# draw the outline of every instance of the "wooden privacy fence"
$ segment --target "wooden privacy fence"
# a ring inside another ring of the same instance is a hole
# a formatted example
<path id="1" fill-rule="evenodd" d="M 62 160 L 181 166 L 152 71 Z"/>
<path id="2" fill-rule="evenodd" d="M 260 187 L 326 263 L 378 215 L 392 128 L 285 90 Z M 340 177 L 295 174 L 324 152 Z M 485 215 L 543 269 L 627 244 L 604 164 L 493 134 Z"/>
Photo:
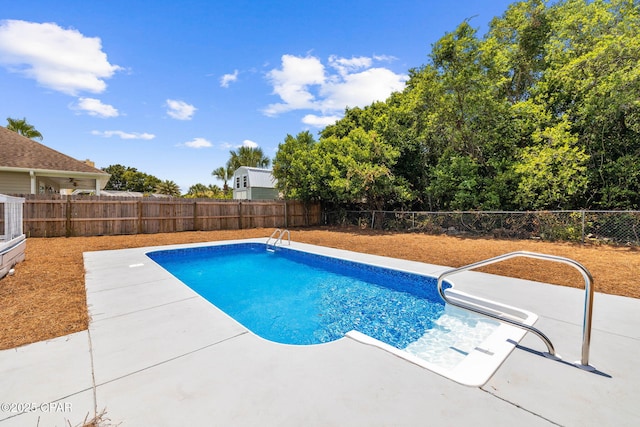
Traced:
<path id="1" fill-rule="evenodd" d="M 321 221 L 321 208 L 319 203 L 307 204 L 297 201 L 286 201 L 282 200 L 264 201 L 164 198 L 145 197 L 141 198 L 99 197 L 92 196 L 22 195 L 26 199 L 24 207 L 24 233 L 29 237 L 59 237 L 165 233 L 185 231 L 197 231 L 226 230 L 271 227 L 276 228 L 319 225 Z"/>

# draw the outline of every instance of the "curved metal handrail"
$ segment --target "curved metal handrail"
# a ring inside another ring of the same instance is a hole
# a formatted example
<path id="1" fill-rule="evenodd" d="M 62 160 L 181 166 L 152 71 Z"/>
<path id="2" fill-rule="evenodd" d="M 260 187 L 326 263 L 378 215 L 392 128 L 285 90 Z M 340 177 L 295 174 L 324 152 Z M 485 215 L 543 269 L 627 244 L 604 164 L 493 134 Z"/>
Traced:
<path id="1" fill-rule="evenodd" d="M 274 238 L 276 243 L 278 238 L 276 235 L 280 236 L 282 234 L 282 230 L 280 229 L 275 229 L 268 239 L 267 238 L 266 244 L 267 248 L 269 246 L 269 242 Z M 275 246 L 275 243 L 274 244 Z"/>
<path id="2" fill-rule="evenodd" d="M 483 309 L 452 300 L 446 295 L 442 286 L 444 278 L 459 273 L 517 257 L 525 257 L 558 262 L 570 265 L 580 271 L 585 281 L 585 301 L 583 321 L 583 333 L 581 357 L 580 365 L 584 368 L 589 368 L 589 362 L 588 364 L 591 333 L 593 298 L 594 291 L 593 286 L 593 278 L 587 269 L 579 263 L 571 259 L 557 256 L 524 251 L 516 251 L 465 266 L 448 270 L 441 274 L 438 278 L 437 284 L 439 293 L 441 297 L 445 302 L 463 309 L 477 313 L 520 328 L 532 332 L 544 341 L 551 356 L 556 356 L 554 347 L 549 338 L 536 328 L 518 321 L 491 312 Z"/>
<path id="3" fill-rule="evenodd" d="M 290 231 L 287 229 L 283 230 L 279 229 L 275 229 L 273 233 L 271 235 L 267 240 L 266 244 L 267 248 L 269 247 L 269 243 L 273 238 L 275 242 L 271 245 L 275 248 L 278 244 L 278 243 L 282 244 L 282 241 L 285 234 L 287 235 L 288 240 L 288 244 L 289 246 L 291 242 Z"/>
<path id="4" fill-rule="evenodd" d="M 285 234 L 287 235 L 288 243 L 289 246 L 291 243 L 290 231 L 287 229 L 286 229 L 282 231 L 278 240 L 275 244 L 277 245 L 278 242 L 282 244 L 282 241 Z"/>

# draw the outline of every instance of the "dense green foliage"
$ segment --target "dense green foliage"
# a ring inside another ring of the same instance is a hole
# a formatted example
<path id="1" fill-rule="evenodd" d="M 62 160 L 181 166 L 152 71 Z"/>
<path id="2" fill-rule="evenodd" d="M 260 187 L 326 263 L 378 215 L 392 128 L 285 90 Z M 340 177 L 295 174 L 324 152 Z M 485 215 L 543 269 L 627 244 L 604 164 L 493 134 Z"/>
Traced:
<path id="1" fill-rule="evenodd" d="M 225 192 L 224 190 L 219 187 L 215 185 L 211 185 L 207 186 L 201 183 L 197 183 L 199 184 L 192 185 L 184 196 L 186 198 L 204 198 L 221 199 L 230 198 L 231 192 L 229 191 Z"/>
<path id="2" fill-rule="evenodd" d="M 32 125 L 27 122 L 26 118 L 20 119 L 7 118 L 7 124 L 6 128 L 19 134 L 30 139 L 38 140 L 42 141 L 43 137 L 41 133 Z"/>
<path id="3" fill-rule="evenodd" d="M 226 166 L 234 171 L 241 166 L 264 168 L 268 168 L 271 162 L 269 158 L 263 154 L 263 150 L 259 147 L 252 147 L 242 146 L 235 150 L 231 150 L 229 159 Z"/>
<path id="4" fill-rule="evenodd" d="M 467 20 L 433 44 L 427 64 L 410 71 L 405 90 L 366 107 L 347 109 L 343 118 L 322 130 L 318 142 L 307 132 L 287 137 L 277 151 L 273 167 L 281 191 L 289 198 L 326 201 L 340 204 L 365 203 L 372 208 L 406 208 L 434 210 L 508 209 L 640 209 L 640 6 L 638 0 L 567 0 L 548 3 L 541 0 L 514 2 L 501 17 L 493 19 L 486 35 L 481 38 Z"/>
<path id="5" fill-rule="evenodd" d="M 179 185 L 173 181 L 169 180 L 165 180 L 160 182 L 156 185 L 155 190 L 156 194 L 160 194 L 175 197 L 179 197 L 181 194 Z"/>
<path id="6" fill-rule="evenodd" d="M 111 175 L 110 179 L 105 187 L 105 190 L 128 191 L 147 193 L 154 193 L 161 180 L 155 176 L 140 172 L 135 168 L 117 164 L 101 169 Z"/>

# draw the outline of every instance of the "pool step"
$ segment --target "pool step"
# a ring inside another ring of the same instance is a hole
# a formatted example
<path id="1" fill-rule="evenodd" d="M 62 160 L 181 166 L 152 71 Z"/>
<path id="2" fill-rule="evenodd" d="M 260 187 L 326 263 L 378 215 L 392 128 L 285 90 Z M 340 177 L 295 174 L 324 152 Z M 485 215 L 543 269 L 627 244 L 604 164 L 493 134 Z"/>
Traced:
<path id="1" fill-rule="evenodd" d="M 422 337 L 407 346 L 404 350 L 422 359 L 451 370 L 488 337 L 498 327 L 498 323 L 464 313 L 460 315 L 445 313 L 436 320 L 433 328 L 426 331 Z"/>

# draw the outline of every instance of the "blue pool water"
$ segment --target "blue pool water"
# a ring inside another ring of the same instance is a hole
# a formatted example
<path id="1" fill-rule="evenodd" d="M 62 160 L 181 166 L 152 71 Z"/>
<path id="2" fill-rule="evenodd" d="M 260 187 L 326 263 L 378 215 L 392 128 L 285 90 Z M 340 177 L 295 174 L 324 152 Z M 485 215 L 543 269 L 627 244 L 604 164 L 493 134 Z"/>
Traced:
<path id="1" fill-rule="evenodd" d="M 195 291 L 259 336 L 272 341 L 289 344 L 319 344 L 339 339 L 353 329 L 400 349 L 420 339 L 434 324 L 444 311 L 444 305 L 440 301 L 433 278 L 282 248 L 270 253 L 262 243 L 243 243 L 226 245 L 151 252 L 147 255 Z"/>

